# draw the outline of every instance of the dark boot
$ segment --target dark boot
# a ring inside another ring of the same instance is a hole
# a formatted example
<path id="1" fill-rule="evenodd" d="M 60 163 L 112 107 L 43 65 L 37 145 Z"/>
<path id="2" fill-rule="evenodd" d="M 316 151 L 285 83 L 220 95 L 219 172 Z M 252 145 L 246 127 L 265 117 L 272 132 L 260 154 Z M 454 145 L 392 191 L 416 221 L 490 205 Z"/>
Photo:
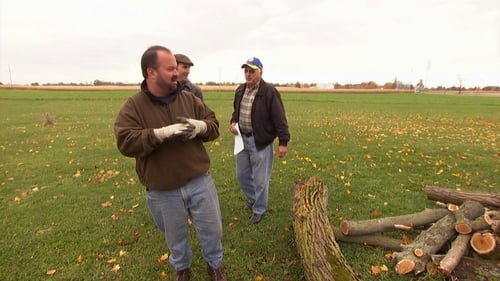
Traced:
<path id="1" fill-rule="evenodd" d="M 208 264 L 207 265 L 207 270 L 208 274 L 211 278 L 212 281 L 226 281 L 228 280 L 225 273 L 223 268 L 222 267 L 222 266 L 217 269 L 213 268 Z"/>
<path id="2" fill-rule="evenodd" d="M 176 272 L 175 279 L 175 281 L 189 281 L 191 273 L 190 268 L 185 268 L 187 269 L 181 270 Z"/>

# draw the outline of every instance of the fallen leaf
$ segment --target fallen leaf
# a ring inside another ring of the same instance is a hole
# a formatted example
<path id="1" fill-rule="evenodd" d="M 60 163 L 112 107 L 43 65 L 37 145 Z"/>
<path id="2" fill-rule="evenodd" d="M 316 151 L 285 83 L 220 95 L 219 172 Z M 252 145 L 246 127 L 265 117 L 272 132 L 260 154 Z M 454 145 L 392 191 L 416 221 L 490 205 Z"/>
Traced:
<path id="1" fill-rule="evenodd" d="M 161 263 L 165 263 L 168 259 L 169 256 L 168 253 L 166 253 L 164 254 L 158 258 L 158 262 Z"/>
<path id="2" fill-rule="evenodd" d="M 101 205 L 104 209 L 105 208 L 112 206 L 112 203 L 109 201 L 105 201 L 107 202 L 101 203 Z"/>
<path id="3" fill-rule="evenodd" d="M 45 275 L 46 274 L 48 276 L 52 276 L 56 273 L 56 269 L 53 269 L 51 270 L 46 271 Z"/>
<path id="4" fill-rule="evenodd" d="M 114 272 L 118 272 L 116 271 L 120 270 L 120 265 L 119 264 L 115 264 L 112 268 L 111 271 Z"/>
<path id="5" fill-rule="evenodd" d="M 407 235 L 402 235 L 402 239 L 401 237 L 402 243 L 404 245 L 408 245 L 412 243 L 411 237 L 410 239 Z"/>
<path id="6" fill-rule="evenodd" d="M 382 212 L 378 210 L 374 210 L 373 212 L 372 210 L 372 216 L 376 218 L 380 217 L 382 216 Z"/>

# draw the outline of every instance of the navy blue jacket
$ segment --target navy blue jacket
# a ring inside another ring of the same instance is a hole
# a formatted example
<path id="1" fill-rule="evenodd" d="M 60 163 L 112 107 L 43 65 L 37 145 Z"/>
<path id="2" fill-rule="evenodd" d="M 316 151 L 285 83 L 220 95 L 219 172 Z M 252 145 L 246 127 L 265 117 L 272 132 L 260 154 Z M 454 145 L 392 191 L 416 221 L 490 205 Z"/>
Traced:
<path id="1" fill-rule="evenodd" d="M 277 136 L 279 143 L 280 146 L 286 146 L 290 139 L 290 136 L 285 111 L 280 94 L 274 85 L 268 83 L 261 79 L 259 83 L 259 88 L 252 105 L 251 119 L 253 134 L 257 149 L 260 150 L 272 143 Z M 242 84 L 236 89 L 233 104 L 234 111 L 231 118 L 231 123 L 239 121 L 240 106 L 247 84 Z"/>

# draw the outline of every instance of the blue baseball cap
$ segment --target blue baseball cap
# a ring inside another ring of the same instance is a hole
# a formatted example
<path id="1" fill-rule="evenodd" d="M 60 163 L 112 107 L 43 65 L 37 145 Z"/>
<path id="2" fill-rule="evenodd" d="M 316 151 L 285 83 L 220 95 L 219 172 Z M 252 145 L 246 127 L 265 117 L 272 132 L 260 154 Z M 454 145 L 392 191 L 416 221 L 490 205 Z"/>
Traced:
<path id="1" fill-rule="evenodd" d="M 242 64 L 241 68 L 245 68 L 243 67 L 247 66 L 253 69 L 261 69 L 262 71 L 263 65 L 260 60 L 256 57 L 251 57 L 243 64 Z"/>

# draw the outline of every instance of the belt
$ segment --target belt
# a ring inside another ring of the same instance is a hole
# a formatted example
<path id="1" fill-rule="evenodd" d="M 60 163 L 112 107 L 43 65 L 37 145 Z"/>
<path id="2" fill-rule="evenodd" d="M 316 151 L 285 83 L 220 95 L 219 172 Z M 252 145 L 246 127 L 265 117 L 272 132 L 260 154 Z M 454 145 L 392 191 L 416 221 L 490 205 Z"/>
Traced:
<path id="1" fill-rule="evenodd" d="M 242 135 L 246 137 L 250 137 L 253 136 L 253 132 L 247 133 L 245 133 L 241 132 Z"/>

